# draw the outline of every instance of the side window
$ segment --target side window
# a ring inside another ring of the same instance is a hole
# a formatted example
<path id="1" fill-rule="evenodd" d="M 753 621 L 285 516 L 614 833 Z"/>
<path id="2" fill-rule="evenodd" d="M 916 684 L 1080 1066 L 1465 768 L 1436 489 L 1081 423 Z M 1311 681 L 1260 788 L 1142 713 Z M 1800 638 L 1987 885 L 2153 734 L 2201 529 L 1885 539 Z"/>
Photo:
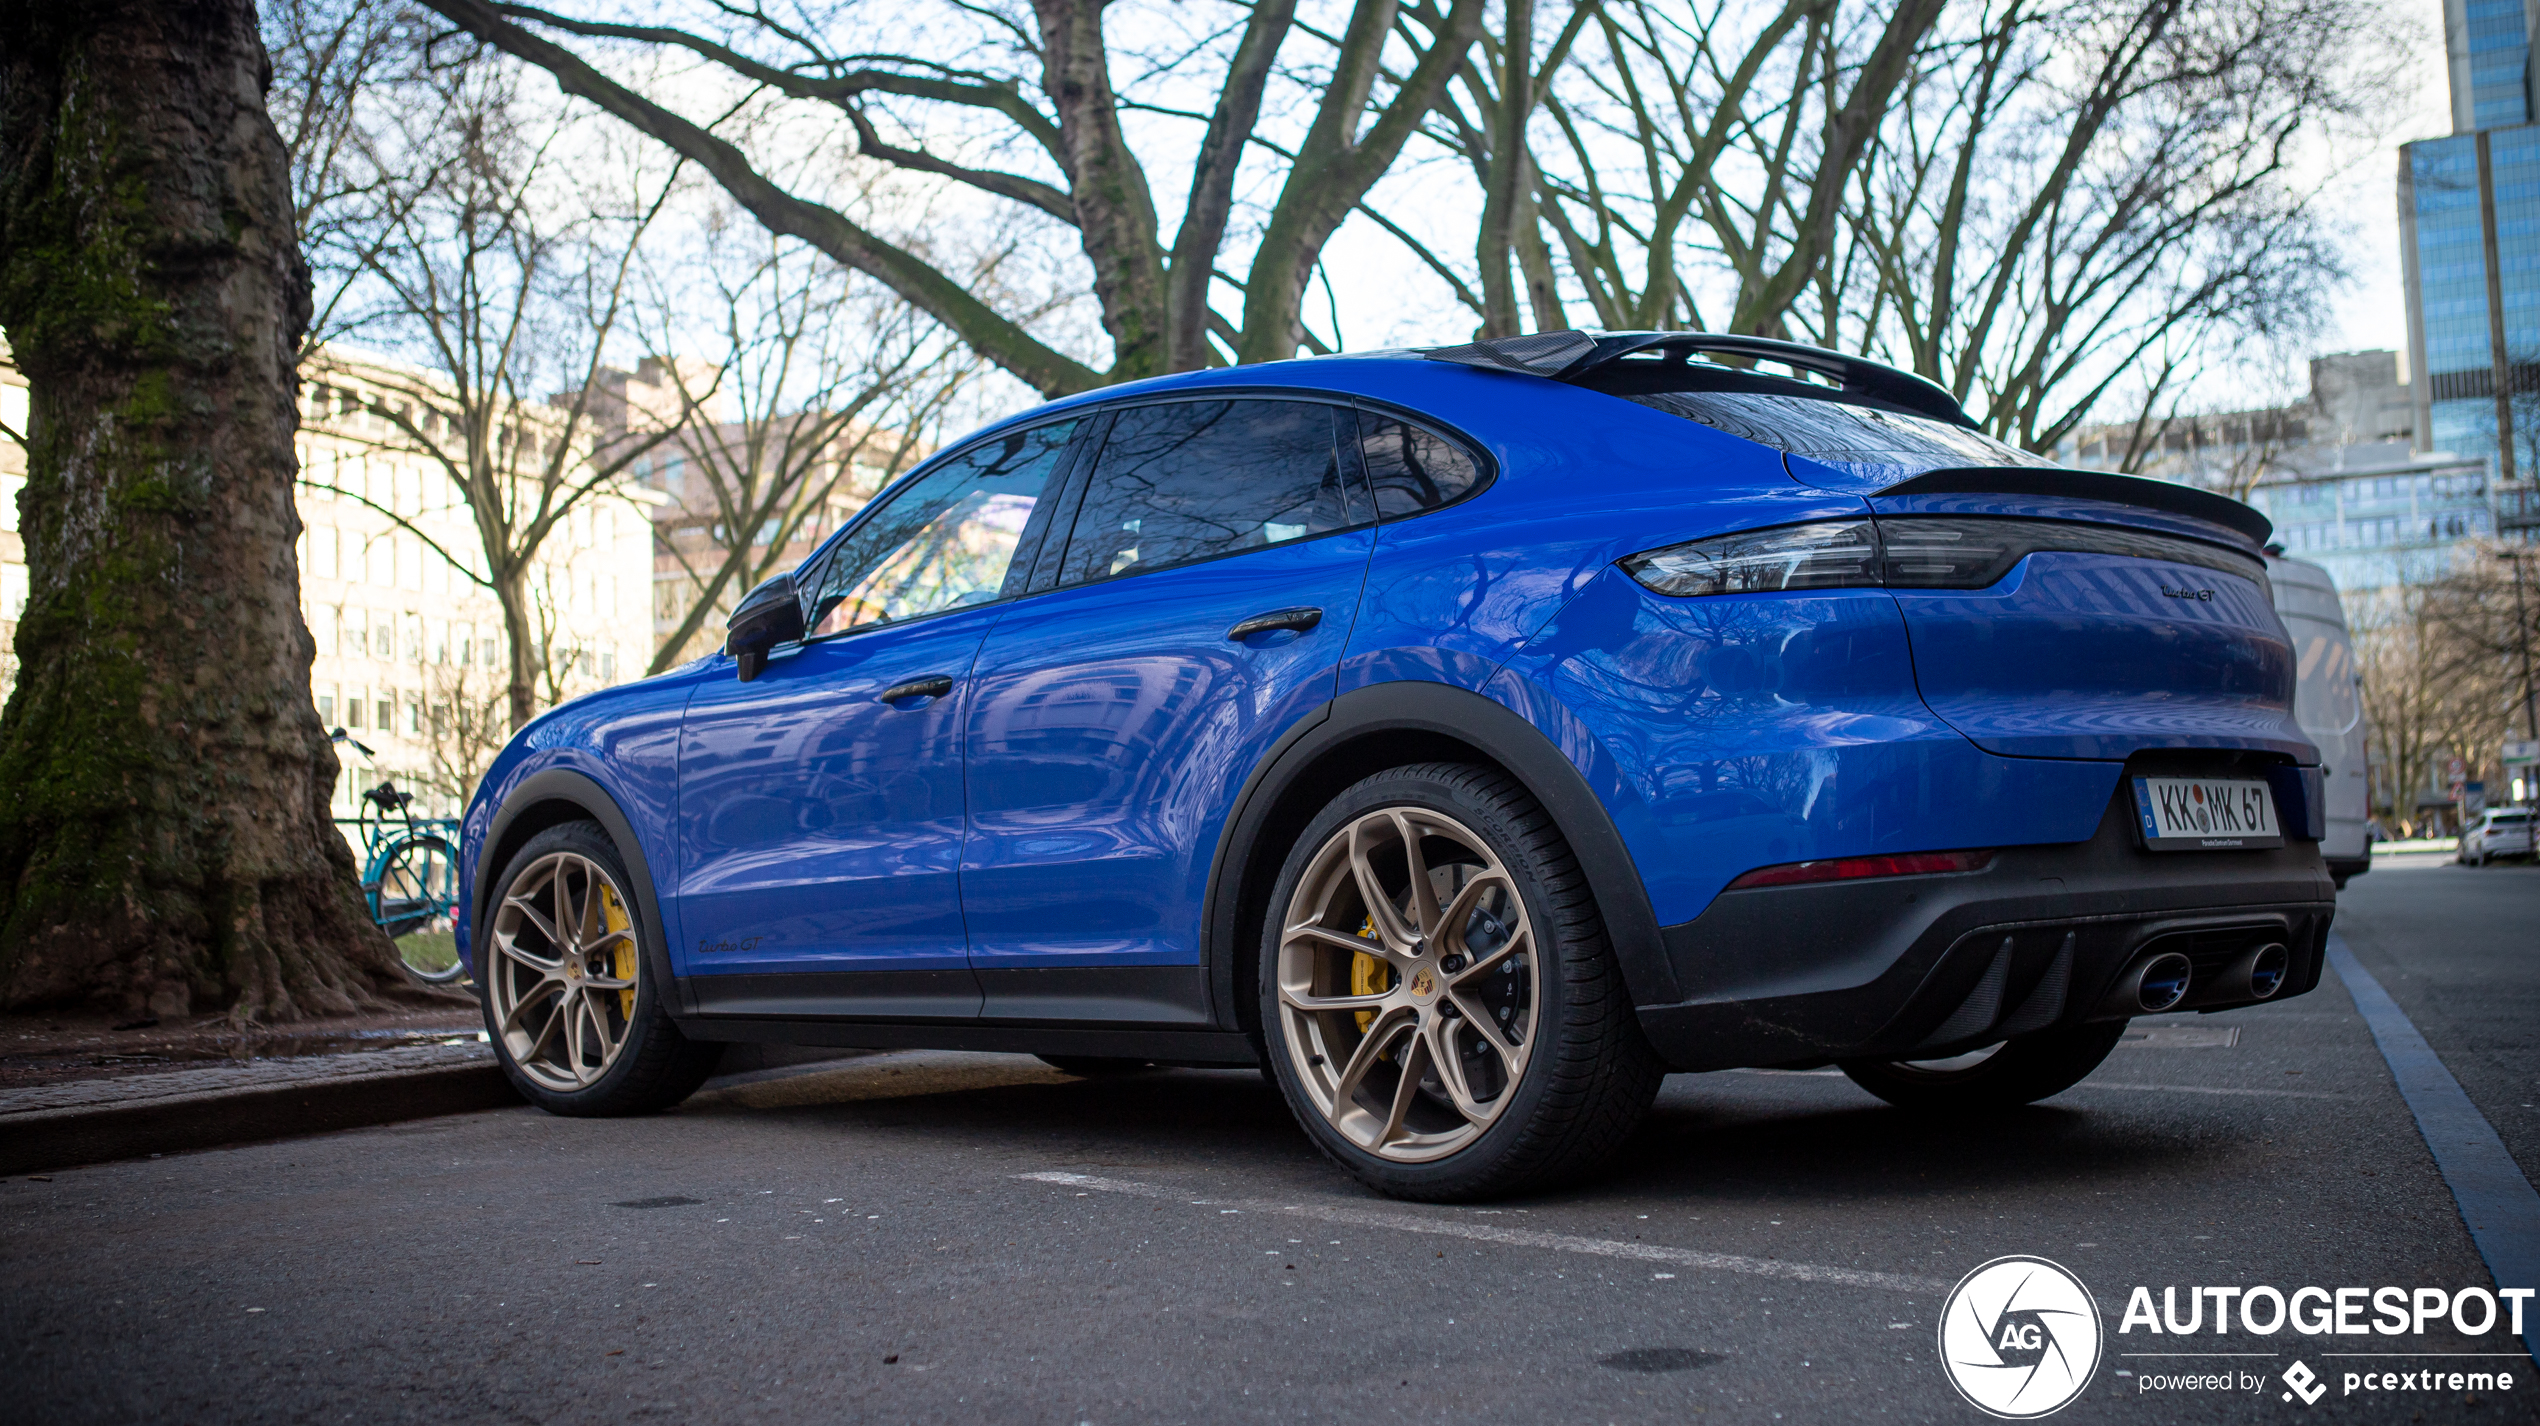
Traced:
<path id="1" fill-rule="evenodd" d="M 1453 441 L 1398 419 L 1363 410 L 1358 415 L 1363 456 L 1380 520 L 1411 516 L 1451 502 L 1472 491 L 1481 474 L 1473 457 Z"/>
<path id="2" fill-rule="evenodd" d="M 1119 411 L 1096 462 L 1066 549 L 1061 580 L 1073 585 L 1306 538 L 1350 524 L 1336 449 L 1332 408 L 1321 404 L 1270 400 L 1218 400 L 1132 407 Z"/>
<path id="3" fill-rule="evenodd" d="M 813 638 L 995 600 L 1005 588 L 1019 543 L 1039 501 L 1055 494 L 1048 488 L 1077 422 L 1070 420 L 1018 431 L 953 458 L 895 495 L 833 550 L 817 582 L 817 593 L 807 612 Z"/>

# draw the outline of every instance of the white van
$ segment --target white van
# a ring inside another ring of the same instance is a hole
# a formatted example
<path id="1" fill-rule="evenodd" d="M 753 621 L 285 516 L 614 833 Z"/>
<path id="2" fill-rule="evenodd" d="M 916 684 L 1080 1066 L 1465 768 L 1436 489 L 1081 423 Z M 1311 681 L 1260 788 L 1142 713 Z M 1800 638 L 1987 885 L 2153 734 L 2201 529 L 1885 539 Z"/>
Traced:
<path id="1" fill-rule="evenodd" d="M 2326 794 L 2326 835 L 2321 848 L 2328 869 L 2340 890 L 2353 877 L 2369 871 L 2371 849 L 2366 836 L 2368 785 L 2366 774 L 2367 738 L 2360 695 L 2361 678 L 2348 628 L 2333 582 L 2324 568 L 2306 561 L 2270 556 L 2269 569 L 2276 608 L 2291 635 L 2298 660 L 2295 720 L 2321 751 Z"/>

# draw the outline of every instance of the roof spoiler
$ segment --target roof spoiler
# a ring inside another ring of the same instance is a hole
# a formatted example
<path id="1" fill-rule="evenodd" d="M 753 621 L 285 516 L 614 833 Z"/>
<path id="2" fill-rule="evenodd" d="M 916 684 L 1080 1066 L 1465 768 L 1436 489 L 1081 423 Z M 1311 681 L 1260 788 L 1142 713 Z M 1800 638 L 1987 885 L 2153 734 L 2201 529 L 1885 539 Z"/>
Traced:
<path id="1" fill-rule="evenodd" d="M 2191 486 L 2114 473 L 2056 468 L 2006 466 L 1955 468 L 1930 471 L 1868 494 L 1872 501 L 1902 496 L 1964 493 L 2022 495 L 2085 499 L 2150 508 L 2197 519 L 2228 528 L 2263 546 L 2273 533 L 2269 518 L 2243 502 Z"/>
<path id="2" fill-rule="evenodd" d="M 1655 351 L 1686 365 L 1695 354 L 1767 362 L 1792 367 L 1834 380 L 1842 394 L 1963 427 L 1978 428 L 1947 390 L 1923 378 L 1879 362 L 1803 344 L 1752 336 L 1697 332 L 1644 332 L 1600 335 L 1558 330 L 1426 350 L 1424 357 L 1486 369 L 1534 375 L 1580 385 L 1629 356 Z M 1791 394 L 1808 394 L 1819 389 L 1800 386 Z"/>

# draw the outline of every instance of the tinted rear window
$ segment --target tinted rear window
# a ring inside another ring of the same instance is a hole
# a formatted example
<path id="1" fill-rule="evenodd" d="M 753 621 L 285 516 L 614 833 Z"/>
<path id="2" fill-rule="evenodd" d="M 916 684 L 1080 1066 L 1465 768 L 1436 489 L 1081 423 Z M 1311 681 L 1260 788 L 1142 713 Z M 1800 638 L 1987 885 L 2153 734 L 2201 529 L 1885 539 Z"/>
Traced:
<path id="1" fill-rule="evenodd" d="M 2022 466 L 2055 469 L 2054 462 L 2010 446 L 1974 430 L 1926 418 L 1832 400 L 1720 391 L 1625 395 L 1624 399 L 1792 454 L 1836 465 L 1899 468 L 1910 471 L 1973 466 Z"/>

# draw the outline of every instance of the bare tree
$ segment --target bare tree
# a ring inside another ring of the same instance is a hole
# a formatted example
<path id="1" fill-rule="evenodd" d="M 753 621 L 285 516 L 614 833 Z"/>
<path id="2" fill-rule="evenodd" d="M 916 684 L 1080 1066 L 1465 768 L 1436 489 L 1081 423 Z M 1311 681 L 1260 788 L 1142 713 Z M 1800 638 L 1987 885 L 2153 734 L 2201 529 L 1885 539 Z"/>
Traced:
<path id="1" fill-rule="evenodd" d="M 770 235 L 742 219 L 709 224 L 701 250 L 658 265 L 691 278 L 696 292 L 673 292 L 668 278 L 647 302 L 647 372 L 668 389 L 663 404 L 682 413 L 676 441 L 652 457 L 672 504 L 659 519 L 660 548 L 677 568 L 679 579 L 656 586 L 656 616 L 676 619 L 657 642 L 650 669 L 655 673 L 693 656 L 710 623 L 750 588 L 807 553 L 803 546 L 848 514 L 929 448 L 928 434 L 981 369 L 982 361 L 902 299 L 795 241 Z M 720 357 L 711 365 L 679 356 L 678 316 L 692 311 L 709 314 L 720 323 Z M 974 268 L 974 288 L 996 267 L 994 251 Z"/>
<path id="2" fill-rule="evenodd" d="M 483 774 L 512 735 L 507 683 L 475 660 L 463 659 L 427 665 L 426 680 L 427 715 L 420 742 L 428 764 L 415 771 L 416 780 L 442 804 L 454 809 L 465 808 Z"/>
<path id="3" fill-rule="evenodd" d="M 2419 794 L 2436 780 L 2442 763 L 2457 755 L 2474 781 L 2493 773 L 2500 743 L 2523 710 L 2510 590 L 2498 588 L 2512 573 L 2503 559 L 2480 559 L 2433 583 L 2398 585 L 2356 602 L 2352 617 L 2376 782 L 2375 795 L 2397 820 L 2413 822 Z"/>
<path id="4" fill-rule="evenodd" d="M 2469 679 L 2468 698 L 2494 704 L 2505 723 L 2519 728 L 2521 738 L 2536 738 L 2535 717 L 2540 715 L 2540 673 L 2535 673 L 2535 646 L 2540 646 L 2540 550 L 2528 544 L 2485 542 L 2457 561 L 2445 576 L 2431 587 L 2425 602 L 2425 619 L 2451 649 L 2458 676 Z M 2495 731 L 2499 741 L 2507 734 L 2502 726 Z"/>
<path id="5" fill-rule="evenodd" d="M 556 693 L 564 656 L 547 636 L 532 588 L 551 537 L 578 508 L 619 486 L 629 466 L 674 434 L 675 420 L 617 432 L 602 451 L 597 408 L 607 397 L 610 348 L 628 319 L 640 244 L 670 198 L 677 175 L 634 175 L 610 193 L 570 179 L 566 156 L 587 170 L 594 157 L 568 119 L 521 104 L 516 66 L 490 61 L 424 71 L 390 103 L 376 104 L 366 144 L 389 176 L 372 215 L 380 230 L 362 242 L 367 305 L 355 330 L 415 359 L 420 376 L 397 364 L 367 364 L 333 347 L 314 353 L 302 364 L 319 420 L 358 414 L 372 419 L 336 427 L 384 454 L 409 457 L 440 473 L 465 509 L 463 535 L 371 491 L 336 487 L 333 493 L 379 512 L 491 594 L 502 612 L 508 646 L 508 713 L 515 729 Z"/>
<path id="6" fill-rule="evenodd" d="M 884 283 L 987 359 L 1050 397 L 1171 371 L 1292 357 L 1306 340 L 1301 307 L 1325 242 L 1391 165 L 1465 57 L 1482 23 L 1484 0 L 1451 0 L 1428 28 L 1394 0 L 1358 0 L 1317 63 L 1283 71 L 1280 55 L 1297 33 L 1294 0 L 1259 0 L 1188 46 L 1125 57 L 1142 72 L 1120 87 L 1102 0 L 1037 0 L 1028 19 L 956 0 L 931 10 L 891 7 L 887 32 L 842 6 L 787 25 L 763 10 L 698 6 L 698 25 L 615 23 L 491 0 L 425 0 L 468 33 L 549 72 L 566 93 L 588 100 L 700 166 L 764 224 Z M 637 54 L 682 54 L 704 61 L 711 76 L 782 98 L 850 131 L 861 158 L 1037 214 L 1074 234 L 1113 353 L 1099 370 L 1058 347 L 880 228 L 876 214 L 846 212 L 781 185 L 743 145 L 619 79 L 550 36 L 605 42 Z M 1283 129 L 1292 115 L 1304 120 L 1249 246 L 1237 322 L 1213 306 L 1235 211 L 1238 168 L 1273 151 L 1253 141 L 1265 122 Z M 1183 214 L 1170 236 L 1162 231 L 1147 158 L 1132 137 L 1131 119 L 1195 125 Z M 1176 103 L 1196 88 L 1210 96 L 1204 111 Z"/>
<path id="7" fill-rule="evenodd" d="M 1888 349 L 1980 411 L 1991 434 L 2033 450 L 2049 450 L 2119 386 L 2130 386 L 2145 424 L 2209 366 L 2253 345 L 2303 338 L 2344 266 L 2332 222 L 2318 210 L 2319 183 L 2300 176 L 2311 145 L 2367 131 L 2398 50 L 2382 15 L 2364 0 L 2077 0 L 1994 0 L 1961 13 L 1882 130 L 1883 154 L 1852 194 L 1852 228 L 1870 281 L 1851 340 Z"/>
<path id="8" fill-rule="evenodd" d="M 1508 272 L 1514 258 L 1538 328 L 1566 325 L 1554 251 L 1567 266 L 1570 289 L 1607 328 L 1708 328 L 1782 336 L 1794 332 L 1793 309 L 1843 250 L 1844 195 L 1858 168 L 1875 155 L 1877 130 L 1943 5 L 1941 0 L 1911 0 L 1887 7 L 1793 0 L 1765 9 L 1711 0 L 1684 6 L 1631 0 L 1576 6 L 1537 58 L 1531 4 L 1509 3 L 1502 32 L 1486 36 L 1428 126 L 1431 137 L 1472 166 L 1484 203 L 1475 282 L 1381 207 L 1370 215 L 1420 256 L 1494 336 L 1516 331 L 1517 307 Z M 1706 315 L 1701 292 L 1717 285 L 1726 297 Z M 1538 141 L 1536 114 L 1551 126 Z"/>
<path id="9" fill-rule="evenodd" d="M 312 319 L 302 339 L 304 354 L 339 334 L 347 303 L 392 227 L 378 220 L 381 207 L 410 198 L 415 186 L 394 184 L 391 169 L 377 161 L 365 123 L 376 90 L 405 88 L 411 80 L 428 14 L 397 0 L 276 0 L 262 8 L 262 27 L 274 69 L 268 100 L 289 157 L 293 219 L 314 280 Z"/>

